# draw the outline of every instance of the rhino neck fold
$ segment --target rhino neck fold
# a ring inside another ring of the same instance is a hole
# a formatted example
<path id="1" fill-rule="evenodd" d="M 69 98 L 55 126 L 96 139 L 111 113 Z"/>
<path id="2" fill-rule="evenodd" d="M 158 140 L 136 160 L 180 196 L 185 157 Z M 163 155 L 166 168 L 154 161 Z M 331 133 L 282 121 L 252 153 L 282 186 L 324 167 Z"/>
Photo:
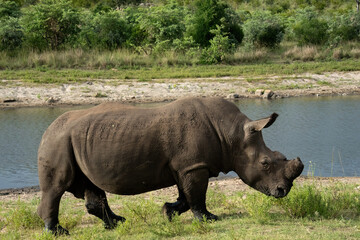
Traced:
<path id="1" fill-rule="evenodd" d="M 226 115 L 228 124 L 224 124 L 224 120 L 221 120 L 220 124 L 216 124 L 215 129 L 217 130 L 217 134 L 221 143 L 222 151 L 222 161 L 221 172 L 227 173 L 231 171 L 235 171 L 235 157 L 234 157 L 240 146 L 240 140 L 243 133 L 242 126 L 244 119 L 244 114 L 240 113 L 233 117 L 227 116 Z"/>

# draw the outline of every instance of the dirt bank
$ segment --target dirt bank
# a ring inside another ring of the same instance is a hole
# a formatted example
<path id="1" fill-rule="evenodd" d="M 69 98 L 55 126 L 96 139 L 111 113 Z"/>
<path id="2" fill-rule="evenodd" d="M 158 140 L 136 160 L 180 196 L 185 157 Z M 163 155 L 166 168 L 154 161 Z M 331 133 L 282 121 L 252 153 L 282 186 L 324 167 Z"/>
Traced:
<path id="1" fill-rule="evenodd" d="M 187 79 L 154 79 L 150 81 L 142 82 L 138 80 L 90 80 L 87 82 L 79 84 L 45 85 L 34 84 L 30 85 L 22 83 L 21 80 L 1 80 L 0 91 L 0 107 L 44 106 L 45 105 L 61 105 L 98 104 L 102 102 L 116 101 L 123 102 L 159 102 L 173 100 L 188 96 L 217 96 L 225 98 L 277 98 L 301 96 L 348 95 L 360 94 L 360 71 L 354 72 L 346 72 L 315 74 L 309 74 L 282 76 L 276 76 L 247 79 L 240 77 L 205 78 Z M 259 90 L 271 90 L 264 92 Z"/>

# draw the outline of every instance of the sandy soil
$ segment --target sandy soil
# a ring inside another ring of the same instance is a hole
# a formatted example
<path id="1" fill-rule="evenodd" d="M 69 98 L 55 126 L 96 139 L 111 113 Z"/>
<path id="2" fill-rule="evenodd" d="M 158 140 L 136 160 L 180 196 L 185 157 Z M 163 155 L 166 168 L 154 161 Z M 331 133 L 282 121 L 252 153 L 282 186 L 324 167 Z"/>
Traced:
<path id="1" fill-rule="evenodd" d="M 355 185 L 354 191 L 360 191 L 360 177 L 310 177 L 301 176 L 295 180 L 296 184 L 313 183 L 319 186 L 327 186 L 333 184 L 342 183 L 347 184 L 351 184 Z M 215 189 L 224 193 L 227 194 L 240 191 L 247 191 L 251 188 L 245 184 L 238 178 L 212 178 L 209 183 L 209 189 Z M 19 198 L 24 201 L 33 199 L 35 197 L 40 197 L 40 190 L 38 186 L 33 187 L 14 189 L 8 189 L 0 190 L 0 201 L 7 201 L 18 200 Z M 152 196 L 163 196 L 169 199 L 169 201 L 177 199 L 177 190 L 176 186 L 169 187 L 139 195 L 145 198 L 149 198 Z M 71 193 L 66 193 L 64 197 L 73 197 Z"/>
<path id="2" fill-rule="evenodd" d="M 337 95 L 347 95 L 360 94 L 360 71 L 344 72 L 316 74 L 308 74 L 284 76 L 274 76 L 266 78 L 253 79 L 249 81 L 242 77 L 203 78 L 191 79 L 157 79 L 147 82 L 142 82 L 135 80 L 118 81 L 114 80 L 93 80 L 85 83 L 77 84 L 49 85 L 30 85 L 24 84 L 19 80 L 11 80 L 11 84 L 7 84 L 10 80 L 1 80 L 0 91 L 0 107 L 12 107 L 72 104 L 98 104 L 102 102 L 116 101 L 125 102 L 159 102 L 173 100 L 188 96 L 217 96 L 225 98 L 268 98 L 269 96 L 258 91 L 255 92 L 251 91 L 256 89 L 271 90 L 274 88 L 272 98 L 281 97 Z"/>

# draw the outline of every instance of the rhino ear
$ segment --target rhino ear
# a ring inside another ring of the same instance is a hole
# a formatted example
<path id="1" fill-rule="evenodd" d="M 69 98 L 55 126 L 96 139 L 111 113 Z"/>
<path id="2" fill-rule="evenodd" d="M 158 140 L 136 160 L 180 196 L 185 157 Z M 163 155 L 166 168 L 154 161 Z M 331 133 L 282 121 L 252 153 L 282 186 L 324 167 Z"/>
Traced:
<path id="1" fill-rule="evenodd" d="M 278 116 L 278 114 L 277 113 L 273 113 L 273 114 L 266 118 L 261 119 L 249 122 L 245 125 L 245 129 L 248 129 L 252 131 L 260 131 L 264 128 L 266 128 L 272 125 L 275 121 Z"/>

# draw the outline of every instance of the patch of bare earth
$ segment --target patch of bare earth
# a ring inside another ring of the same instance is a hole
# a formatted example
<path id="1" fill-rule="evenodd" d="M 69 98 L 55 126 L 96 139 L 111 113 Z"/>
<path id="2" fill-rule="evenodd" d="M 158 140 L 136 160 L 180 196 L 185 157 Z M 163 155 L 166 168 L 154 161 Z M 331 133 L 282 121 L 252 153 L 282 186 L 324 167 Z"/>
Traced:
<path id="1" fill-rule="evenodd" d="M 80 104 L 98 104 L 104 102 L 118 101 L 121 102 L 159 102 L 173 100 L 184 97 L 191 96 L 207 97 L 214 96 L 226 98 L 257 98 L 307 96 L 340 95 L 360 94 L 360 71 L 344 72 L 316 74 L 310 74 L 279 76 L 271 76 L 248 79 L 241 76 L 237 77 L 206 78 L 186 79 L 154 79 L 147 82 L 143 82 L 136 80 L 113 80 L 96 79 L 85 83 L 54 85 L 49 84 L 45 85 L 31 85 L 23 84 L 20 79 L 14 84 L 15 80 L 1 80 L 0 91 L 0 107 L 42 106 L 43 105 Z M 274 94 L 270 96 L 255 92 L 256 89 L 271 90 Z"/>

